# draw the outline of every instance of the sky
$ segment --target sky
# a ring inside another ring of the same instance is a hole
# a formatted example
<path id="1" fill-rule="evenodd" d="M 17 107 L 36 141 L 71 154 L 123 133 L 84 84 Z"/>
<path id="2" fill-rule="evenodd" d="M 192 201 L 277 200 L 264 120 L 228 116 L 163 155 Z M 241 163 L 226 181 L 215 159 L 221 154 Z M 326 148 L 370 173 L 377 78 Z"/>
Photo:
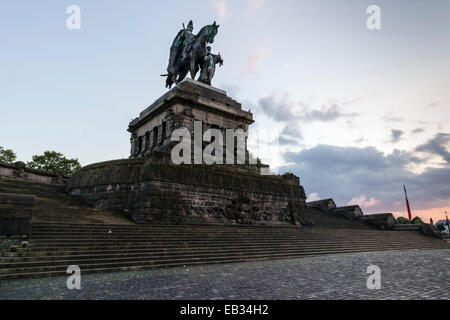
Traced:
<path id="1" fill-rule="evenodd" d="M 333 198 L 338 205 L 359 204 L 365 213 L 392 212 L 406 217 L 403 184 L 407 186 L 413 214 L 427 220 L 431 217 L 436 221 L 445 217 L 444 211 L 450 212 L 450 1 L 321 0 L 317 1 L 276 0 L 116 1 L 45 1 L 19 0 L 0 3 L 0 115 L 0 146 L 13 149 L 21 161 L 30 161 L 33 155 L 53 149 L 71 158 L 78 158 L 82 165 L 114 159 L 128 158 L 130 149 L 128 123 L 166 91 L 162 75 L 166 70 L 170 45 L 177 32 L 192 19 L 195 33 L 203 26 L 216 21 L 221 25 L 212 52 L 220 52 L 226 63 L 216 73 L 213 83 L 253 113 L 256 121 L 251 129 L 250 149 L 277 173 L 292 172 L 299 176 L 310 200 Z M 369 30 L 367 7 L 376 5 L 380 8 L 381 30 Z M 66 11 L 71 4 L 80 7 L 80 29 L 68 30 L 66 22 L 70 15 Z"/>

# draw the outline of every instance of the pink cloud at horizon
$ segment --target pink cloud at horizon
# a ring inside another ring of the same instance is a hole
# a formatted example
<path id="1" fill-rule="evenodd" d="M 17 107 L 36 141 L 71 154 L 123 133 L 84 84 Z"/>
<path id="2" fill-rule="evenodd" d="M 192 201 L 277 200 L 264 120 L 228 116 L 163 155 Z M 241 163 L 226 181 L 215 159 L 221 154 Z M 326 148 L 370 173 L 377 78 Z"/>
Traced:
<path id="1" fill-rule="evenodd" d="M 431 218 L 432 218 L 434 223 L 435 223 L 440 220 L 445 220 L 446 216 L 445 212 L 449 213 L 450 215 L 450 207 L 446 207 L 442 208 L 434 208 L 423 210 L 412 210 L 412 216 L 413 218 L 417 216 L 419 216 L 424 222 L 429 223 L 430 219 Z M 397 218 L 401 216 L 402 217 L 408 218 L 408 214 L 405 208 L 405 211 L 399 212 L 393 212 L 394 216 Z"/>

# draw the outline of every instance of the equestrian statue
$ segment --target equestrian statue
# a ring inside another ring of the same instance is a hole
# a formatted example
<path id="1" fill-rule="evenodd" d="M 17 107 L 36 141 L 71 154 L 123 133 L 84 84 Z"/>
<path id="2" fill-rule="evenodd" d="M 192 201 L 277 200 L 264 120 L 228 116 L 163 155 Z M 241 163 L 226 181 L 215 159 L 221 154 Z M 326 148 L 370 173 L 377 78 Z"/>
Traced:
<path id="1" fill-rule="evenodd" d="M 211 53 L 211 48 L 207 45 L 214 43 L 214 39 L 218 32 L 219 25 L 215 22 L 202 28 L 197 35 L 193 35 L 194 27 L 192 19 L 186 28 L 183 23 L 183 28 L 177 35 L 173 41 L 170 51 L 169 62 L 167 70 L 168 74 L 162 76 L 167 77 L 166 83 L 166 87 L 170 89 L 173 84 L 177 84 L 183 80 L 189 72 L 193 80 L 201 68 L 202 71 L 198 81 L 211 85 L 211 80 L 214 75 L 216 64 L 224 65 L 220 54 L 216 55 Z"/>

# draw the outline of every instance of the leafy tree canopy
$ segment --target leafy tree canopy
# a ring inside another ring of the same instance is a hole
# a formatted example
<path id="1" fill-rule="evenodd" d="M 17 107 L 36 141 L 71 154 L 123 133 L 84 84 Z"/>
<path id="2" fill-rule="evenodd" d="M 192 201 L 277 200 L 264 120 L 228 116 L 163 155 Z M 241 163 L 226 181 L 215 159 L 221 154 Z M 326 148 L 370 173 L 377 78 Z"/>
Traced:
<path id="1" fill-rule="evenodd" d="M 77 159 L 68 159 L 61 154 L 54 151 L 45 151 L 43 155 L 36 155 L 32 157 L 33 161 L 27 163 L 27 167 L 34 169 L 42 170 L 53 173 L 60 171 L 68 176 L 72 175 L 82 167 Z"/>
<path id="2" fill-rule="evenodd" d="M 409 224 L 409 220 L 403 217 L 400 217 L 396 219 L 396 224 Z"/>
<path id="3" fill-rule="evenodd" d="M 4 148 L 0 146 L 0 161 L 8 163 L 14 163 L 17 157 L 13 150 L 9 149 L 4 149 Z"/>
<path id="4" fill-rule="evenodd" d="M 416 217 L 412 220 L 413 224 L 421 224 L 425 223 L 418 217 Z"/>

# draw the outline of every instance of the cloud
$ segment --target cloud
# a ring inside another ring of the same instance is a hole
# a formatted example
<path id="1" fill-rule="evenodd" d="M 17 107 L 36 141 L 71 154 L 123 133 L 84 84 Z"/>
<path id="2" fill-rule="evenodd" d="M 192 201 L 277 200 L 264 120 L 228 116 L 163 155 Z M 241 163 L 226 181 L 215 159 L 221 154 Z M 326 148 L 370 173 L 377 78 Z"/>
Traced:
<path id="1" fill-rule="evenodd" d="M 296 152 L 287 152 L 283 154 L 283 159 L 289 164 L 279 169 L 280 174 L 288 170 L 299 176 L 305 189 L 309 194 L 314 193 L 334 198 L 338 205 L 343 205 L 353 202 L 360 205 L 366 206 L 366 213 L 389 212 L 397 212 L 404 211 L 403 192 L 403 184 L 407 185 L 411 203 L 413 210 L 424 210 L 432 208 L 449 206 L 450 198 L 450 192 L 448 184 L 450 180 L 450 165 L 439 168 L 426 167 L 421 173 L 410 172 L 407 168 L 413 163 L 420 161 L 413 152 L 395 150 L 389 154 L 385 154 L 374 147 L 343 147 L 327 145 L 317 145 L 317 146 Z"/>
<path id="2" fill-rule="evenodd" d="M 247 0 L 247 10 L 253 13 L 257 11 L 263 7 L 265 2 L 265 0 Z"/>
<path id="3" fill-rule="evenodd" d="M 403 122 L 406 121 L 402 118 L 397 116 L 395 116 L 391 113 L 389 113 L 384 115 L 383 114 L 382 118 L 384 121 L 393 122 Z"/>
<path id="4" fill-rule="evenodd" d="M 228 11 L 227 6 L 227 1 L 225 0 L 212 0 L 211 6 L 212 4 L 212 6 L 217 12 L 219 19 L 222 20 L 224 19 Z"/>
<path id="5" fill-rule="evenodd" d="M 350 100 L 344 101 L 341 104 L 344 106 L 353 104 L 362 102 L 364 99 L 361 97 L 357 97 Z"/>
<path id="6" fill-rule="evenodd" d="M 299 106 L 289 100 L 287 95 L 283 95 L 282 97 L 278 99 L 273 95 L 266 97 L 262 98 L 258 101 L 258 105 L 261 107 L 263 112 L 268 116 L 272 118 L 277 121 L 290 121 L 294 119 L 298 119 L 299 115 L 296 112 Z"/>
<path id="7" fill-rule="evenodd" d="M 286 125 L 285 126 L 281 133 L 282 135 L 290 137 L 296 139 L 301 140 L 303 139 L 303 135 L 302 133 L 295 123 L 290 123 Z"/>
<path id="8" fill-rule="evenodd" d="M 405 132 L 401 130 L 397 130 L 393 129 L 391 131 L 391 138 L 390 142 L 392 143 L 396 143 L 400 141 L 401 137 L 405 134 Z"/>
<path id="9" fill-rule="evenodd" d="M 302 133 L 295 122 L 291 122 L 286 125 L 285 126 L 278 137 L 277 137 L 273 143 L 278 144 L 281 146 L 302 146 L 301 142 L 303 139 L 303 135 Z"/>
<path id="10" fill-rule="evenodd" d="M 267 57 L 269 53 L 269 49 L 258 49 L 250 54 L 247 59 L 247 62 L 241 67 L 241 71 L 244 75 L 249 73 L 258 71 L 262 60 L 266 57 Z"/>
<path id="11" fill-rule="evenodd" d="M 319 194 L 317 193 L 312 193 L 307 196 L 307 201 L 309 202 L 321 200 L 321 198 Z"/>
<path id="12" fill-rule="evenodd" d="M 321 121 L 326 122 L 335 120 L 341 116 L 340 108 L 338 105 L 334 104 L 330 106 L 324 106 L 319 110 L 312 110 L 304 114 L 304 119 L 308 121 Z"/>
<path id="13" fill-rule="evenodd" d="M 277 142 L 282 146 L 298 146 L 300 145 L 300 141 L 298 140 L 283 136 L 279 136 L 278 141 L 275 142 Z"/>
<path id="14" fill-rule="evenodd" d="M 231 83 L 227 83 L 223 84 L 223 82 L 219 87 L 226 91 L 229 97 L 230 96 L 236 98 L 241 92 L 242 91 L 242 87 L 240 85 Z"/>
<path id="15" fill-rule="evenodd" d="M 367 199 L 365 195 L 361 195 L 361 196 L 353 198 L 346 204 L 349 205 L 355 205 L 355 204 L 359 205 L 362 209 L 366 209 L 374 207 L 382 202 L 380 201 L 382 200 L 377 200 L 374 198 Z"/>
<path id="16" fill-rule="evenodd" d="M 359 115 L 356 113 L 347 113 L 343 112 L 340 106 L 332 100 L 328 103 L 323 105 L 320 109 L 312 109 L 306 104 L 300 101 L 296 102 L 290 101 L 288 95 L 283 95 L 282 97 L 278 98 L 273 95 L 259 99 L 259 105 L 264 113 L 275 120 L 283 122 L 288 121 L 301 120 L 309 122 L 319 121 L 326 122 L 330 122 L 345 117 L 355 117 Z"/>
<path id="17" fill-rule="evenodd" d="M 427 153 L 441 156 L 445 160 L 447 164 L 450 164 L 450 153 L 448 150 L 450 147 L 450 134 L 446 133 L 437 133 L 434 138 L 430 139 L 429 141 L 424 144 L 417 147 L 414 151 Z"/>
<path id="18" fill-rule="evenodd" d="M 381 119 L 387 122 L 404 123 L 411 123 L 423 125 L 427 124 L 428 125 L 435 124 L 435 122 L 425 121 L 421 121 L 409 120 L 399 116 L 393 114 L 393 112 L 388 112 L 381 117 Z"/>
<path id="19" fill-rule="evenodd" d="M 414 129 L 411 133 L 412 134 L 416 134 L 421 133 L 425 131 L 423 128 L 418 128 Z"/>

